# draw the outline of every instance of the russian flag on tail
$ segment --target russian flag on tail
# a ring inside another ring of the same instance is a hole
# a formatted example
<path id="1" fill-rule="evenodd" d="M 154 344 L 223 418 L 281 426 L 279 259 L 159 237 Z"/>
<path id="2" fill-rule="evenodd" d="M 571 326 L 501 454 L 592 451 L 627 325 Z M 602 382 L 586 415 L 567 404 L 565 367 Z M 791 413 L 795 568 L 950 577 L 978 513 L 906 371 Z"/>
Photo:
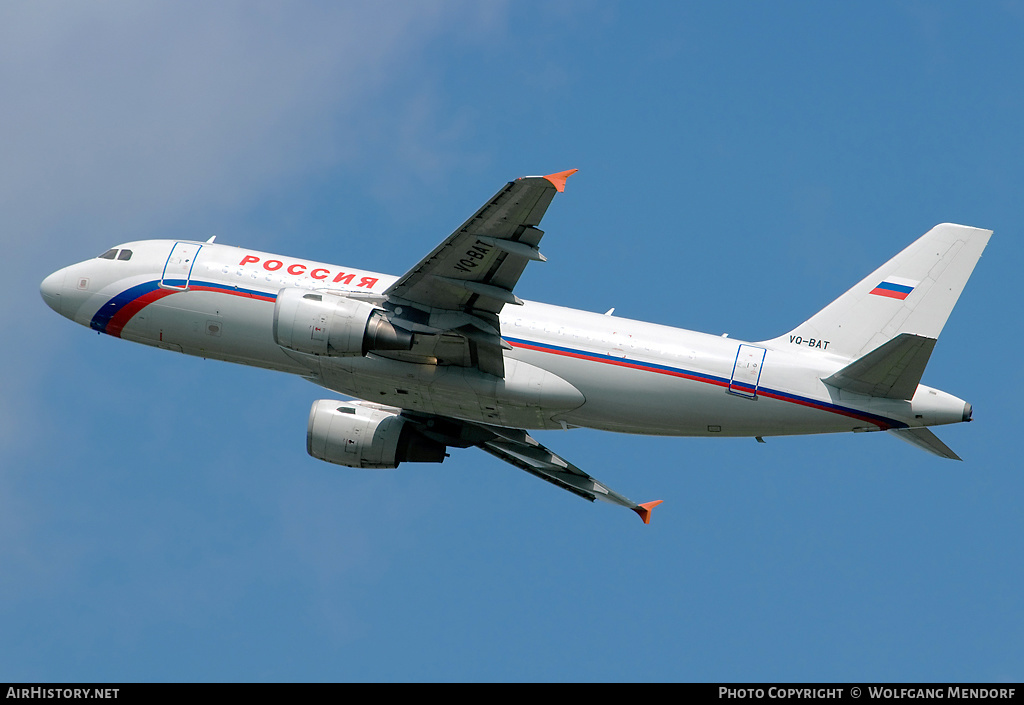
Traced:
<path id="1" fill-rule="evenodd" d="M 919 282 L 907 279 L 896 277 L 889 277 L 869 292 L 870 294 L 903 300 L 907 298 Z"/>

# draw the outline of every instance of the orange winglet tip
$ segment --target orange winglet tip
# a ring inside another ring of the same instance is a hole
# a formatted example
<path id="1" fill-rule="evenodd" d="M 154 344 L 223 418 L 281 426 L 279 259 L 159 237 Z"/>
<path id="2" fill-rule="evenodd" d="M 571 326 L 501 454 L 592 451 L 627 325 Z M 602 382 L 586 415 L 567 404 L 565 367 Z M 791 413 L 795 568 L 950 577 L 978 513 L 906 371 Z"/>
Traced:
<path id="1" fill-rule="evenodd" d="M 632 508 L 641 518 L 645 524 L 649 524 L 652 510 L 663 502 L 663 500 L 658 500 L 636 505 L 638 506 Z"/>
<path id="2" fill-rule="evenodd" d="M 566 171 L 555 173 L 543 177 L 553 184 L 558 192 L 564 192 L 566 182 L 568 177 L 576 173 L 579 169 L 571 169 Z"/>

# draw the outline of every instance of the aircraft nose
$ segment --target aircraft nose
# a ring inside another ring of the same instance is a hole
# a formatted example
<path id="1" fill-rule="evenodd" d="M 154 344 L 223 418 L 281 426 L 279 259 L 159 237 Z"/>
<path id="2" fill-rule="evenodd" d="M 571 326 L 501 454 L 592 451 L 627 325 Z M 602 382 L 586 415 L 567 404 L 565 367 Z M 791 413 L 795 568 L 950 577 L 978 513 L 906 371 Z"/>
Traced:
<path id="1" fill-rule="evenodd" d="M 58 313 L 63 315 L 61 306 L 62 302 L 62 291 L 66 274 L 66 270 L 62 269 L 51 274 L 44 279 L 40 285 L 40 290 L 42 297 L 48 306 Z"/>

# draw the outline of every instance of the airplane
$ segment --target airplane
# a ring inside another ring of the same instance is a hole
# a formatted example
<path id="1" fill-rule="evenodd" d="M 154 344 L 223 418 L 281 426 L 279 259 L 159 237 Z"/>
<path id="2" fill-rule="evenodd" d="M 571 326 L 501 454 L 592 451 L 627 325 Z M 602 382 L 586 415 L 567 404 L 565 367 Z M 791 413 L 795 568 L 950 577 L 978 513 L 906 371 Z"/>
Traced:
<path id="1" fill-rule="evenodd" d="M 546 261 L 539 249 L 541 220 L 557 192 L 561 193 L 574 170 L 510 181 L 421 261 L 400 277 L 220 244 L 189 240 L 143 240 L 118 245 L 91 259 L 58 270 L 41 282 L 42 299 L 56 312 L 99 333 L 173 351 L 296 374 L 349 399 L 315 400 L 308 417 L 307 452 L 317 459 L 352 468 L 390 469 L 404 462 L 440 463 L 452 448 L 475 447 L 578 496 L 628 507 L 647 524 L 658 501 L 637 503 L 612 490 L 533 438 L 529 431 L 584 427 L 632 434 L 763 438 L 782 435 L 885 431 L 943 458 L 960 459 L 928 427 L 972 420 L 972 405 L 954 396 L 919 383 L 938 337 L 993 231 L 952 224 L 937 225 L 808 320 L 775 339 L 751 342 L 618 317 L 523 300 L 512 291 L 528 263 Z"/>

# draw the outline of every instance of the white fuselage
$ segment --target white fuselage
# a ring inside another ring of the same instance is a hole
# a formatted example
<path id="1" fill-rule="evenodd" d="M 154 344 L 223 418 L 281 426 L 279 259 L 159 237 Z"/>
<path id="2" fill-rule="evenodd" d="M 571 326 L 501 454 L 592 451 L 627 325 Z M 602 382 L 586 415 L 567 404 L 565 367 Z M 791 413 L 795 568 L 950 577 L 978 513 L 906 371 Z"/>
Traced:
<path id="1" fill-rule="evenodd" d="M 500 316 L 502 338 L 513 347 L 505 352 L 504 380 L 469 367 L 415 363 L 372 354 L 362 357 L 322 357 L 285 350 L 274 341 L 273 320 L 278 291 L 290 287 L 345 293 L 373 300 L 397 279 L 392 276 L 216 244 L 142 240 L 121 245 L 113 259 L 91 259 L 53 273 L 42 285 L 43 298 L 59 313 L 87 327 L 133 341 L 189 354 L 298 374 L 339 393 L 413 411 L 518 428 L 587 427 L 629 433 L 682 436 L 761 436 L 887 429 L 960 422 L 969 414 L 963 400 L 921 385 L 912 400 L 881 399 L 839 390 L 821 381 L 851 361 L 827 350 L 827 340 L 754 343 L 529 301 L 520 306 L 506 304 Z M 129 259 L 116 259 L 122 251 L 132 251 Z"/>

